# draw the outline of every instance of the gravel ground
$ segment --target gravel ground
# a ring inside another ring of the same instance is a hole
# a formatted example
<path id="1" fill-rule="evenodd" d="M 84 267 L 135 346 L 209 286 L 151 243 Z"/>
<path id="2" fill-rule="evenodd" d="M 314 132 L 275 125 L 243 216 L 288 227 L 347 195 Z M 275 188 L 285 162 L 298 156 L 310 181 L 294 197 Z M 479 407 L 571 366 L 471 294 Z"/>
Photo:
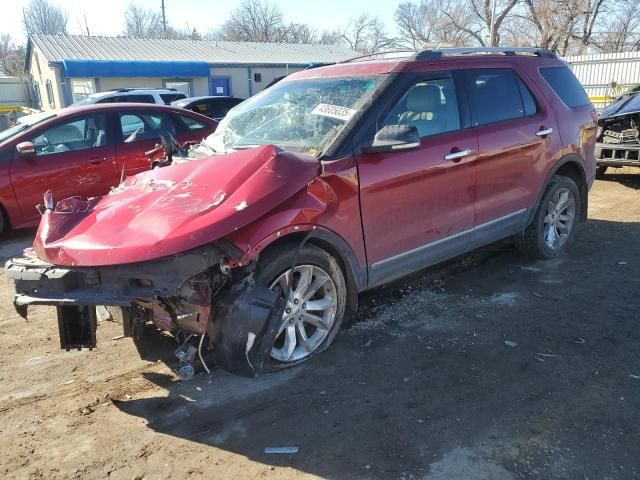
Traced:
<path id="1" fill-rule="evenodd" d="M 14 313 L 11 304 L 12 286 L 0 272 L 0 475 L 4 478 L 160 479 L 169 478 L 384 478 L 437 480 L 584 479 L 640 479 L 640 334 L 637 311 L 640 306 L 640 175 L 629 169 L 596 183 L 591 193 L 590 220 L 579 230 L 575 246 L 567 256 L 551 261 L 536 261 L 520 255 L 507 243 L 487 248 L 361 296 L 361 306 L 330 350 L 302 366 L 250 380 L 217 372 L 180 383 L 173 372 L 172 339 L 154 332 L 145 340 L 142 359 L 130 339 L 113 339 L 122 333 L 118 324 L 103 321 L 98 328 L 99 349 L 89 352 L 61 352 L 53 308 L 34 307 L 27 323 Z M 19 232 L 0 242 L 0 257 L 9 257 L 29 243 L 32 232 Z M 264 455 L 264 447 L 299 446 L 297 455 Z"/>

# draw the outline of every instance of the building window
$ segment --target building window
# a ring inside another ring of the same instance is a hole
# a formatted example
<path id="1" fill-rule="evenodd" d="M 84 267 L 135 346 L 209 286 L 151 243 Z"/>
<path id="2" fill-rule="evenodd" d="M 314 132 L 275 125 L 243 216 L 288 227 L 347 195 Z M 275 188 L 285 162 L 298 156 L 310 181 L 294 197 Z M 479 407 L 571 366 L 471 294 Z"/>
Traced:
<path id="1" fill-rule="evenodd" d="M 170 89 L 174 89 L 183 93 L 188 96 L 191 96 L 191 81 L 185 80 L 166 80 L 163 82 L 165 88 Z"/>
<path id="2" fill-rule="evenodd" d="M 256 83 L 260 83 L 262 80 L 262 78 L 261 73 L 254 73 L 254 80 Z"/>
<path id="3" fill-rule="evenodd" d="M 41 94 L 39 82 L 35 81 L 33 82 L 34 106 L 38 109 L 40 109 L 42 105 L 41 100 Z"/>
<path id="4" fill-rule="evenodd" d="M 55 102 L 52 83 L 50 80 L 46 80 L 46 88 L 48 101 L 49 105 L 51 108 L 55 108 Z"/>
<path id="5" fill-rule="evenodd" d="M 80 101 L 96 92 L 95 83 L 95 79 L 71 79 L 71 85 L 73 104 Z"/>

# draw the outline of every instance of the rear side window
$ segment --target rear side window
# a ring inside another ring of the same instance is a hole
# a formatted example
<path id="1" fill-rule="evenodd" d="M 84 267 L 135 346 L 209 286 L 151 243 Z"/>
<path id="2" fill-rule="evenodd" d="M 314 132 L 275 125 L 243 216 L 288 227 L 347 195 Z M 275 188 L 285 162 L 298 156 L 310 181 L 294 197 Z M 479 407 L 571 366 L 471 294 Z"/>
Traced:
<path id="1" fill-rule="evenodd" d="M 201 130 L 207 128 L 207 125 L 201 122 L 195 120 L 189 117 L 181 115 L 178 115 L 179 118 L 191 132 L 193 132 Z"/>
<path id="2" fill-rule="evenodd" d="M 186 98 L 186 95 L 182 93 L 173 93 L 169 94 L 160 94 L 160 96 L 164 103 L 167 105 L 176 100 L 178 100 Z"/>
<path id="3" fill-rule="evenodd" d="M 475 69 L 466 71 L 466 82 L 474 119 L 474 125 L 484 125 L 502 121 L 520 118 L 534 114 L 536 110 L 536 104 L 528 89 L 512 69 Z"/>
<path id="4" fill-rule="evenodd" d="M 155 103 L 155 98 L 151 95 L 126 95 L 128 96 L 119 97 L 118 101 L 122 102 L 143 103 Z"/>
<path id="5" fill-rule="evenodd" d="M 130 143 L 153 139 L 157 139 L 168 134 L 176 135 L 176 131 L 175 126 L 170 118 L 165 114 L 146 112 L 123 112 L 118 114 L 121 128 L 123 143 Z"/>
<path id="6" fill-rule="evenodd" d="M 576 107 L 590 104 L 590 101 L 582 86 L 568 67 L 547 67 L 540 69 L 540 73 L 555 92 L 568 107 Z"/>

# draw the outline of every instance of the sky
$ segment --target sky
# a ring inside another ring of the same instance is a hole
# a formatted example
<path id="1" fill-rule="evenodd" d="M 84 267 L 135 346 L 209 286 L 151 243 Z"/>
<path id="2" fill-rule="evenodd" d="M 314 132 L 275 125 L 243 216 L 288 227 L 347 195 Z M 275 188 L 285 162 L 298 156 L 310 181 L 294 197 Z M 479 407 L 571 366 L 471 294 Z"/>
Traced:
<path id="1" fill-rule="evenodd" d="M 346 25 L 350 17 L 355 17 L 363 13 L 379 16 L 386 24 L 390 33 L 394 33 L 393 13 L 400 0 L 270 0 L 283 10 L 285 22 L 307 23 L 317 30 L 332 29 Z M 85 14 L 91 35 L 116 35 L 122 33 L 124 22 L 124 13 L 131 0 L 52 0 L 69 13 L 68 30 L 71 34 L 80 33 L 80 22 L 84 22 Z M 219 26 L 241 2 L 241 0 L 165 0 L 167 20 L 172 26 L 178 29 L 195 27 L 199 32 L 204 33 Z M 0 33 L 9 33 L 15 38 L 17 43 L 26 43 L 26 37 L 22 25 L 22 10 L 28 4 L 28 0 L 2 0 L 2 12 L 3 20 L 0 26 Z M 161 0 L 136 0 L 135 4 L 148 9 L 156 8 L 160 11 Z"/>

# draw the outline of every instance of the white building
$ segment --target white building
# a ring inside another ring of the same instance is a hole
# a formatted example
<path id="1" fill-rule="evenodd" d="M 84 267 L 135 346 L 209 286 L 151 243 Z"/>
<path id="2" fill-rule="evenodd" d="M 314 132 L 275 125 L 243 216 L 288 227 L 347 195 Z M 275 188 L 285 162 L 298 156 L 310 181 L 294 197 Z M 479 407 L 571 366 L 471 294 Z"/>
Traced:
<path id="1" fill-rule="evenodd" d="M 44 110 L 64 107 L 92 93 L 121 88 L 175 88 L 184 92 L 189 96 L 212 95 L 228 95 L 245 98 L 257 93 L 274 79 L 318 63 L 332 63 L 356 56 L 355 52 L 348 48 L 336 45 L 295 44 L 149 39 L 117 37 L 58 35 L 33 35 L 28 38 L 25 69 L 32 77 L 37 106 Z"/>

